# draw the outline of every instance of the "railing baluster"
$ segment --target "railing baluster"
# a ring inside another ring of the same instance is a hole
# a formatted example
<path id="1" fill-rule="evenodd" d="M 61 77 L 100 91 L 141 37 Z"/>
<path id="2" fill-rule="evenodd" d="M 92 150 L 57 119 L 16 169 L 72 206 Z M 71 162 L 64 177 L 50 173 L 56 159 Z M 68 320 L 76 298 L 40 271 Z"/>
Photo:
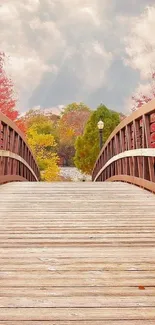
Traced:
<path id="1" fill-rule="evenodd" d="M 150 117 L 148 115 L 144 115 L 143 117 L 144 129 L 145 133 L 146 145 L 147 148 L 151 148 L 151 140 L 150 123 Z M 153 182 L 154 182 L 154 172 L 153 159 L 152 157 L 148 157 L 149 173 L 149 180 Z"/>

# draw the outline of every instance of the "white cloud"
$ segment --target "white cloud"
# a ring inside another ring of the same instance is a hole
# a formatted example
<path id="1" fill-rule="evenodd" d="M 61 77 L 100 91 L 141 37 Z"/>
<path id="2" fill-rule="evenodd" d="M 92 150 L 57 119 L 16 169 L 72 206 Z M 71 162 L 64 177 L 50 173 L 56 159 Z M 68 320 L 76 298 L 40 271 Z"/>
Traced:
<path id="1" fill-rule="evenodd" d="M 100 16 L 100 0 L 46 0 L 42 1 L 36 0 L 29 0 L 25 1 L 17 0 L 10 0 L 0 5 L 0 37 L 1 49 L 10 57 L 8 70 L 11 74 L 20 96 L 25 96 L 29 98 L 33 92 L 40 83 L 45 73 L 52 72 L 56 79 L 57 74 L 66 60 L 70 60 L 74 66 L 75 73 L 87 91 L 94 89 L 100 86 L 105 77 L 112 60 L 112 54 L 105 48 L 103 40 L 101 45 L 96 39 L 95 34 L 100 26 L 102 31 L 106 30 L 108 24 L 106 19 Z M 102 0 L 102 11 L 105 7 L 105 18 L 106 16 L 106 10 L 107 0 Z M 80 64 L 75 62 L 78 55 Z"/>
<path id="2" fill-rule="evenodd" d="M 140 75 L 140 81 L 134 91 L 130 98 L 127 98 L 126 103 L 127 107 L 131 110 L 132 109 L 138 109 L 138 99 L 144 105 L 148 99 L 153 99 L 155 95 L 155 84 L 152 76 L 155 71 L 155 39 L 154 35 L 155 25 L 155 6 L 148 6 L 145 10 L 139 17 L 135 17 L 129 20 L 128 28 L 129 30 L 128 35 L 125 39 L 126 48 L 125 48 L 127 56 L 125 60 L 125 63 L 135 70 L 139 71 Z M 133 95 L 134 99 L 131 99 Z"/>
<path id="3" fill-rule="evenodd" d="M 102 86 L 106 80 L 106 73 L 108 70 L 110 66 L 113 59 L 113 56 L 111 52 L 107 52 L 104 47 L 103 45 L 99 44 L 99 42 L 94 42 L 93 44 L 91 43 L 87 45 L 87 49 L 83 50 L 83 65 L 81 70 L 77 71 L 77 76 L 81 77 L 81 78 L 84 82 L 84 88 L 88 91 L 94 90 Z"/>
<path id="4" fill-rule="evenodd" d="M 139 4 L 131 6 L 131 0 L 122 1 L 114 0 L 10 0 L 3 2 L 0 6 L 0 38 L 1 50 L 10 56 L 8 69 L 16 85 L 21 101 L 21 107 L 24 111 L 29 104 L 33 105 L 42 105 L 43 107 L 54 106 L 60 103 L 67 103 L 67 101 L 74 98 L 78 101 L 90 98 L 95 98 L 93 106 L 95 106 L 97 101 L 98 91 L 100 91 L 100 97 L 102 97 L 102 88 L 104 97 L 108 105 L 112 104 L 115 105 L 114 93 L 116 88 L 121 87 L 122 82 L 117 82 L 121 72 L 126 69 L 123 65 L 121 61 L 125 51 L 125 46 L 123 40 L 126 34 L 126 64 L 136 70 L 140 71 L 142 77 L 145 78 L 150 70 L 150 62 L 155 62 L 154 52 L 155 44 L 154 32 L 155 26 L 155 7 L 149 7 L 144 14 L 136 18 L 134 14 L 140 12 L 139 8 Z M 124 99 L 128 90 L 128 78 L 123 81 L 125 93 L 121 95 Z M 154 0 L 140 0 L 142 10 L 149 3 Z M 114 62 L 113 68 L 115 72 L 109 70 Z M 116 93 L 120 95 L 121 90 L 117 89 Z M 112 92 L 112 96 L 108 94 L 109 88 Z M 118 72 L 117 67 L 118 65 L 122 71 Z M 115 101 L 119 101 L 118 95 Z"/>
<path id="5" fill-rule="evenodd" d="M 8 69 L 15 83 L 17 90 L 19 90 L 19 95 L 25 94 L 25 96 L 30 96 L 33 91 L 39 84 L 44 73 L 52 70 L 55 75 L 59 68 L 53 63 L 48 62 L 51 57 L 51 54 L 56 57 L 57 51 L 64 49 L 64 42 L 59 31 L 56 26 L 52 21 L 42 21 L 39 17 L 39 0 L 28 1 L 24 4 L 19 1 L 12 0 L 8 3 L 6 3 L 0 7 L 0 27 L 1 31 L 0 36 L 1 49 L 10 57 L 9 62 Z M 2 17 L 6 19 L 1 20 Z"/>
<path id="6" fill-rule="evenodd" d="M 143 14 L 139 17 L 131 19 L 130 23 L 131 29 L 129 34 L 125 41 L 126 43 L 126 48 L 127 58 L 126 63 L 133 68 L 139 70 L 142 78 L 144 79 L 149 77 L 153 70 L 155 70 L 155 39 L 154 35 L 155 27 L 155 6 L 147 7 L 147 8 Z"/>

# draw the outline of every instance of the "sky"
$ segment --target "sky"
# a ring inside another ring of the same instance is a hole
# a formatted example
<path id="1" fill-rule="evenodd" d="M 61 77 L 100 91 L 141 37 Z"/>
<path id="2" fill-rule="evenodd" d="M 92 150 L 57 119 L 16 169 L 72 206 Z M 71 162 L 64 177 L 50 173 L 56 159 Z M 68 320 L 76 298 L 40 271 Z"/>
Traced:
<path id="1" fill-rule="evenodd" d="M 33 0 L 0 0 L 0 39 L 1 49 L 9 58 L 6 68 L 14 83 L 19 100 L 18 105 L 21 112 L 37 106 L 44 108 L 58 107 L 73 102 L 83 102 L 94 109 L 102 103 L 111 109 L 126 113 L 131 109 L 131 96 L 139 91 L 147 91 L 151 72 L 155 67 L 155 39 L 154 35 L 155 25 L 155 0 L 149 0 Z"/>

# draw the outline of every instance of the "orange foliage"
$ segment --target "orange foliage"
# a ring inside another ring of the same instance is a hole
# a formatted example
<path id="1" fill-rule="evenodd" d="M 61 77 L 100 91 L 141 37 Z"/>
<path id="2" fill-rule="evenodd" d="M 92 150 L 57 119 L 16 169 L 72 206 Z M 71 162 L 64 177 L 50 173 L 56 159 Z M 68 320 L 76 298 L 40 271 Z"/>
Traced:
<path id="1" fill-rule="evenodd" d="M 60 137 L 63 143 L 64 142 L 74 142 L 77 137 L 83 134 L 85 126 L 90 116 L 90 111 L 86 110 L 77 110 L 75 111 L 70 111 L 63 115 L 60 121 L 59 128 Z"/>

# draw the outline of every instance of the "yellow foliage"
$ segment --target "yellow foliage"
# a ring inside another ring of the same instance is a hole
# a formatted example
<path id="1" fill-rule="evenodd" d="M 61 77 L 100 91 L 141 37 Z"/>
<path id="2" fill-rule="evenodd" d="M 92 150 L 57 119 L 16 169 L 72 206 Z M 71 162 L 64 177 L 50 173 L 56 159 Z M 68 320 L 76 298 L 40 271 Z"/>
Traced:
<path id="1" fill-rule="evenodd" d="M 51 161 L 48 165 L 42 176 L 42 179 L 45 181 L 49 182 L 54 181 L 58 181 L 59 179 L 59 168 L 55 161 Z"/>
<path id="2" fill-rule="evenodd" d="M 42 171 L 42 180 L 50 182 L 50 181 L 54 181 L 58 180 L 59 176 L 58 157 L 53 151 L 53 149 L 56 145 L 56 143 L 54 137 L 51 133 L 52 131 L 52 127 L 51 122 L 47 121 L 47 122 L 43 120 L 42 122 L 41 120 L 37 123 L 35 123 L 30 126 L 27 131 L 27 137 L 28 143 L 33 151 L 36 157 L 39 166 L 41 171 Z"/>
<path id="3" fill-rule="evenodd" d="M 54 138 L 52 134 L 42 134 L 38 133 L 36 129 L 33 126 L 28 129 L 27 136 L 28 142 L 35 154 L 36 153 L 40 150 L 44 148 L 50 147 L 54 147 L 56 144 Z"/>

